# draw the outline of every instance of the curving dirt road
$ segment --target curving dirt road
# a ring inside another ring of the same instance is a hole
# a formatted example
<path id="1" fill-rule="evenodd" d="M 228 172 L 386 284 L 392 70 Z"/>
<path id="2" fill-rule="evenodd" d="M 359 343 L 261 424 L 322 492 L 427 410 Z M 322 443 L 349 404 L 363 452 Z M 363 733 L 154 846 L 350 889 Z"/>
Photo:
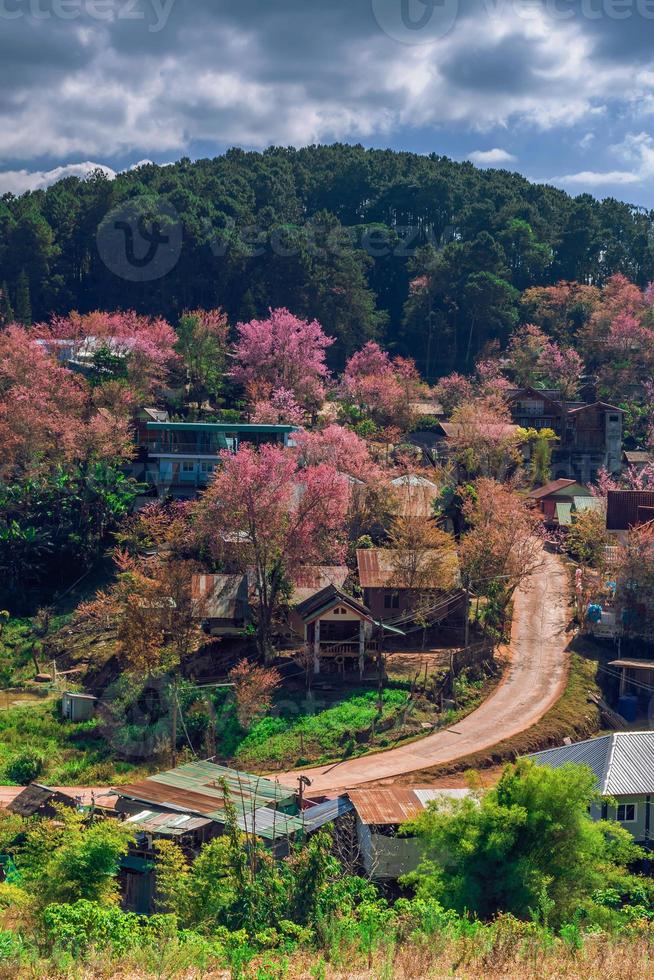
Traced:
<path id="1" fill-rule="evenodd" d="M 508 653 L 508 663 L 503 680 L 491 696 L 475 711 L 450 729 L 440 731 L 421 740 L 383 752 L 314 768 L 275 775 L 282 784 L 294 785 L 301 771 L 312 780 L 310 793 L 333 792 L 384 779 L 388 779 L 453 761 L 486 749 L 533 726 L 559 698 L 565 685 L 568 663 L 566 627 L 569 618 L 567 577 L 559 558 L 544 551 L 542 567 L 515 594 L 511 644 Z"/>

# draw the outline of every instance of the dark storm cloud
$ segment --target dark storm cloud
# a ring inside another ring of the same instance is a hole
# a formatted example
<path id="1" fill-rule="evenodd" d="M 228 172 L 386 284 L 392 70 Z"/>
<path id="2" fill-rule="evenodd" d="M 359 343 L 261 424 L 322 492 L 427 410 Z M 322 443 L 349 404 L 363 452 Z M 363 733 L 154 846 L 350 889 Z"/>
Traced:
<path id="1" fill-rule="evenodd" d="M 521 0 L 443 0 L 454 19 L 442 33 L 402 35 L 393 19 L 401 0 L 139 0 L 135 7 L 124 0 L 77 0 L 80 15 L 66 21 L 55 15 L 59 0 L 0 0 L 0 75 L 6 95 L 0 107 L 0 155 L 4 170 L 23 169 L 31 158 L 41 163 L 40 173 L 58 164 L 97 159 L 105 163 L 147 157 L 171 159 L 200 144 L 204 150 L 239 143 L 250 146 L 356 139 L 392 143 L 394 131 L 501 133 L 471 148 L 483 161 L 485 151 L 510 156 L 512 135 L 534 127 L 542 134 L 579 126 L 580 170 L 588 170 L 581 139 L 602 117 L 606 154 L 611 141 L 618 146 L 607 170 L 627 169 L 617 158 L 628 133 L 612 123 L 648 110 L 648 99 L 654 99 L 654 19 L 594 17 L 588 4 L 610 4 L 613 0 L 578 0 L 575 6 L 556 0 L 531 5 Z M 640 123 L 632 127 L 640 140 L 624 144 L 636 167 L 648 145 Z M 414 20 L 430 9 L 423 0 L 411 0 Z"/>

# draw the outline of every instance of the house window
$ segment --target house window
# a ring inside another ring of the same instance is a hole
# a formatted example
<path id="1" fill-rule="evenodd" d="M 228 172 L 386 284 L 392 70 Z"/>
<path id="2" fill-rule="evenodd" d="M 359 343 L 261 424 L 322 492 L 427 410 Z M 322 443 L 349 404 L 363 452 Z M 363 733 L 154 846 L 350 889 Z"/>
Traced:
<path id="1" fill-rule="evenodd" d="M 193 473 L 195 469 L 195 464 L 191 461 L 182 461 L 182 472 L 187 473 Z"/>
<path id="2" fill-rule="evenodd" d="M 635 822 L 637 813 L 637 806 L 633 803 L 626 804 L 618 804 L 616 817 L 617 821 L 622 823 L 627 822 Z"/>
<path id="3" fill-rule="evenodd" d="M 200 466 L 201 472 L 206 473 L 212 473 L 214 469 L 214 464 L 210 462 L 201 462 Z"/>
<path id="4" fill-rule="evenodd" d="M 618 415 L 610 415 L 609 417 L 609 421 L 613 423 L 618 423 L 620 419 Z"/>
<path id="5" fill-rule="evenodd" d="M 384 595 L 384 609 L 399 609 L 399 594 L 395 592 L 386 592 Z"/>
<path id="6" fill-rule="evenodd" d="M 334 610 L 334 615 L 347 615 L 347 611 L 346 608 L 342 607 L 336 607 Z"/>

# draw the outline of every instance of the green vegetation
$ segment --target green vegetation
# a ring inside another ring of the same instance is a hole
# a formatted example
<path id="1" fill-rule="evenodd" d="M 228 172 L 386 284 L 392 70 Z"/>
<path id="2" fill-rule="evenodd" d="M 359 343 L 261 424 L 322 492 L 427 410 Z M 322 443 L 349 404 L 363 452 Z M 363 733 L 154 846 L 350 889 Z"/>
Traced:
<path id="1" fill-rule="evenodd" d="M 268 764 L 281 767 L 322 762 L 367 752 L 374 748 L 385 747 L 394 740 L 393 729 L 400 729 L 396 737 L 401 736 L 401 722 L 409 702 L 407 690 L 391 689 L 384 692 L 382 712 L 378 712 L 378 694 L 372 690 L 346 697 L 333 705 L 320 710 L 320 694 L 317 695 L 314 712 L 308 712 L 311 704 L 304 699 L 304 709 L 292 700 L 282 699 L 280 715 L 264 718 L 257 722 L 240 743 L 234 754 L 234 761 L 241 768 L 257 768 Z"/>
<path id="2" fill-rule="evenodd" d="M 184 308 L 223 306 L 232 323 L 265 314 L 269 307 L 285 306 L 299 315 L 316 316 L 328 334 L 338 339 L 329 355 L 336 365 L 371 336 L 386 334 L 388 344 L 416 357 L 423 372 L 433 378 L 457 365 L 469 365 L 488 339 L 504 338 L 519 316 L 519 291 L 564 280 L 601 283 L 617 271 L 634 277 L 642 287 L 654 277 L 654 265 L 648 244 L 649 214 L 609 198 L 600 202 L 587 195 L 576 197 L 503 170 L 483 170 L 439 156 L 337 145 L 293 149 L 278 147 L 259 153 L 233 149 L 214 159 L 182 160 L 170 166 L 145 165 L 110 180 L 98 171 L 88 182 L 70 178 L 40 192 L 0 201 L 0 280 L 19 320 L 39 322 L 55 311 L 130 308 L 175 320 Z M 175 207 L 183 224 L 184 248 L 178 264 L 165 278 L 147 284 L 118 280 L 97 258 L 96 233 L 109 212 L 145 194 L 152 209 Z M 428 273 L 434 285 L 427 291 L 410 293 L 410 282 Z M 252 229 L 257 230 L 257 248 L 251 248 Z"/>
<path id="3" fill-rule="evenodd" d="M 525 762 L 507 768 L 498 786 L 476 801 L 432 805 L 415 823 L 426 859 L 415 877 L 416 894 L 391 902 L 372 884 L 346 871 L 334 856 L 330 835 L 320 832 L 280 861 L 260 842 L 238 831 L 230 806 L 224 835 L 209 842 L 192 864 L 173 840 L 156 844 L 158 884 L 156 913 L 147 919 L 118 909 L 116 871 L 133 838 L 129 828 L 117 821 L 92 820 L 61 809 L 56 820 L 0 815 L 0 847 L 8 877 L 0 886 L 0 971 L 10 976 L 167 976 L 214 975 L 253 980 L 310 977 L 420 978 L 434 976 L 542 978 L 550 976 L 596 978 L 610 976 L 643 977 L 654 950 L 654 881 L 631 872 L 627 864 L 645 857 L 626 832 L 614 824 L 591 822 L 586 809 L 595 797 L 590 770 L 580 767 L 548 772 Z"/>
<path id="4" fill-rule="evenodd" d="M 128 762 L 116 761 L 114 750 L 95 720 L 74 723 L 62 720 L 59 699 L 0 711 L 0 782 L 5 784 L 24 785 L 36 777 L 50 785 L 103 785 L 123 779 L 135 769 L 134 765 Z"/>
<path id="5" fill-rule="evenodd" d="M 416 873 L 407 877 L 416 887 L 418 897 L 436 899 L 462 914 L 469 912 L 485 920 L 502 911 L 524 918 L 538 910 L 543 922 L 611 925 L 616 914 L 615 897 L 632 892 L 649 902 L 654 883 L 638 882 L 624 870 L 642 854 L 628 831 L 613 822 L 592 822 L 588 816 L 589 800 L 595 799 L 595 776 L 590 768 L 570 766 L 555 771 L 522 759 L 516 766 L 507 768 L 498 784 L 478 800 L 470 798 L 427 809 L 403 830 L 419 838 L 424 848 L 424 861 Z"/>

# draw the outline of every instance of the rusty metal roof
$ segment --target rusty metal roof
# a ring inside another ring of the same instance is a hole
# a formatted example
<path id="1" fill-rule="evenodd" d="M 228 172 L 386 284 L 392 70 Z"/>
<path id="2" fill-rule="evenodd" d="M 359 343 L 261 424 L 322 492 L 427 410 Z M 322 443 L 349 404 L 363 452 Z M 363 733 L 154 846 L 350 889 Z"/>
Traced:
<path id="1" fill-rule="evenodd" d="M 439 487 L 427 478 L 410 475 L 394 479 L 388 484 L 395 504 L 395 508 L 399 516 L 406 518 L 429 518 L 434 516 L 433 503 L 439 492 Z"/>
<path id="2" fill-rule="evenodd" d="M 293 586 L 292 603 L 299 604 L 328 586 L 333 585 L 340 590 L 344 585 L 349 573 L 348 567 L 344 565 L 335 566 L 319 565 L 306 565 L 297 569 L 293 576 Z"/>
<path id="3" fill-rule="evenodd" d="M 654 508 L 654 491 L 622 490 L 613 490 L 608 492 L 607 503 L 607 519 L 606 526 L 608 530 L 627 530 L 647 521 L 650 509 Z"/>
<path id="4" fill-rule="evenodd" d="M 192 599 L 201 604 L 201 613 L 203 617 L 214 619 L 236 619 L 245 617 L 248 598 L 248 589 L 247 576 L 240 574 L 197 574 L 192 576 L 191 587 Z"/>
<path id="5" fill-rule="evenodd" d="M 229 797 L 235 808 L 239 822 L 246 822 L 260 809 L 293 799 L 295 791 L 272 780 L 230 769 L 207 762 L 193 762 L 169 771 L 152 776 L 137 782 L 116 787 L 115 791 L 120 797 L 146 804 L 152 804 L 165 809 L 186 812 L 207 817 L 218 822 L 225 822 L 225 785 Z"/>
<path id="6" fill-rule="evenodd" d="M 364 588 L 383 588 L 390 587 L 399 589 L 412 587 L 404 581 L 401 553 L 394 549 L 373 549 L 358 549 L 356 553 L 360 586 Z M 417 557 L 413 571 L 413 582 L 420 582 L 419 588 L 436 590 L 450 587 L 452 578 L 458 571 L 458 561 L 455 553 L 445 555 L 437 549 L 427 549 Z"/>
<path id="7" fill-rule="evenodd" d="M 351 790 L 348 795 L 360 820 L 366 825 L 398 825 L 412 819 L 434 800 L 450 798 L 462 798 L 470 794 L 468 789 L 420 788 L 410 788 L 390 786 Z"/>
<path id="8" fill-rule="evenodd" d="M 552 481 L 544 485 L 529 492 L 527 496 L 532 499 L 540 499 L 567 488 L 576 485 L 577 481 L 573 479 L 560 478 Z"/>

